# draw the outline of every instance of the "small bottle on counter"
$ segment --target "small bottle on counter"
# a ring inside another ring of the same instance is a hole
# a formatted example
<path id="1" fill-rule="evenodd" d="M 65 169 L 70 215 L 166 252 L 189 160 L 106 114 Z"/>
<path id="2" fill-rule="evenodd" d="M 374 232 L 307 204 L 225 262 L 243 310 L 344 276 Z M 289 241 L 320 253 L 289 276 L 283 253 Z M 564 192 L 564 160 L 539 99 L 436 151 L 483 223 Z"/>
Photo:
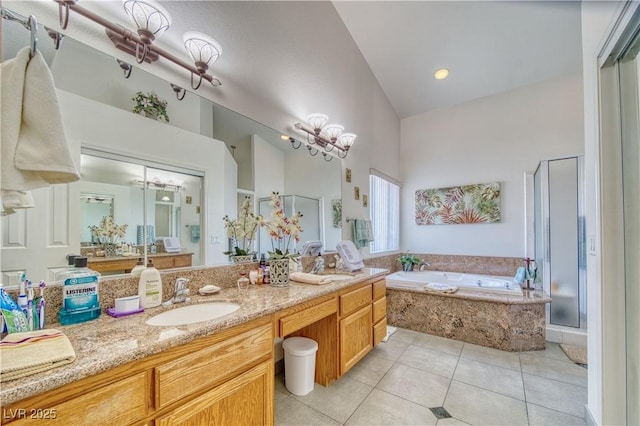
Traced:
<path id="1" fill-rule="evenodd" d="M 263 284 L 270 284 L 270 269 L 267 265 L 264 269 L 263 274 Z"/>
<path id="2" fill-rule="evenodd" d="M 157 245 L 156 247 L 155 243 L 152 243 L 150 247 L 150 253 L 152 254 L 156 254 L 157 252 Z"/>
<path id="3" fill-rule="evenodd" d="M 237 281 L 238 295 L 244 295 L 248 290 L 250 282 L 249 278 L 247 278 L 246 273 L 245 274 L 244 272 L 240 274 L 240 278 Z"/>

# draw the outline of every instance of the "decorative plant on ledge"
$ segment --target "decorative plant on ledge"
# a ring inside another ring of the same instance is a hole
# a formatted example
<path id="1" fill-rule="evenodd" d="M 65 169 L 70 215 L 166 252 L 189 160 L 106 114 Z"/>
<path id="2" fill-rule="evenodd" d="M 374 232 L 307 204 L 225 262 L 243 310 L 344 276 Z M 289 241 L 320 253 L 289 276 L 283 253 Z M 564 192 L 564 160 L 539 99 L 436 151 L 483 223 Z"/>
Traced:
<path id="1" fill-rule="evenodd" d="M 246 196 L 241 206 L 237 219 L 231 219 L 226 215 L 223 219 L 225 228 L 227 228 L 227 232 L 228 238 L 232 239 L 234 247 L 232 251 L 223 252 L 227 255 L 244 256 L 252 254 L 252 248 L 259 224 L 262 218 L 261 216 L 256 216 L 252 211 L 251 197 Z"/>
<path id="2" fill-rule="evenodd" d="M 403 271 L 408 272 L 414 270 L 414 266 L 422 264 L 424 261 L 413 254 L 407 252 L 401 256 L 397 260 L 401 263 Z"/>
<path id="3" fill-rule="evenodd" d="M 133 109 L 134 113 L 166 122 L 168 123 L 169 119 L 166 108 L 167 108 L 167 102 L 159 97 L 153 92 L 145 94 L 141 92 L 137 92 L 135 96 L 131 99 L 136 103 Z"/>

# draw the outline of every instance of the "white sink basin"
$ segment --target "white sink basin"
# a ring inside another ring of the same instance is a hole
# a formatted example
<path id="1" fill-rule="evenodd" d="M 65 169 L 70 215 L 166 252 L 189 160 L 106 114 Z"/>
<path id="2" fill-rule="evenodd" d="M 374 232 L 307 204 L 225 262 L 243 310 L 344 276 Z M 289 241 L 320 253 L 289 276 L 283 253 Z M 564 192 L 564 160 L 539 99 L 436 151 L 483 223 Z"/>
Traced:
<path id="1" fill-rule="evenodd" d="M 156 326 L 174 326 L 190 324 L 209 320 L 221 317 L 231 313 L 239 309 L 240 305 L 235 303 L 223 302 L 215 302 L 213 303 L 205 303 L 189 305 L 167 311 L 154 316 L 147 320 L 145 324 Z"/>

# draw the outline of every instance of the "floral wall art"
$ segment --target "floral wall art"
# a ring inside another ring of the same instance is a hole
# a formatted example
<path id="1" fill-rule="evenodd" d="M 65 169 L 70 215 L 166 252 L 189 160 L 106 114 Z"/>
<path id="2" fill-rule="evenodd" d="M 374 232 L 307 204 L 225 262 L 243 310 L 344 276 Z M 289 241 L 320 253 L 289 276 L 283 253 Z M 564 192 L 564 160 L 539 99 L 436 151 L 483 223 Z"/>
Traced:
<path id="1" fill-rule="evenodd" d="M 500 182 L 489 183 L 443 188 L 416 190 L 415 213 L 416 223 L 420 225 L 443 224 L 500 223 Z"/>

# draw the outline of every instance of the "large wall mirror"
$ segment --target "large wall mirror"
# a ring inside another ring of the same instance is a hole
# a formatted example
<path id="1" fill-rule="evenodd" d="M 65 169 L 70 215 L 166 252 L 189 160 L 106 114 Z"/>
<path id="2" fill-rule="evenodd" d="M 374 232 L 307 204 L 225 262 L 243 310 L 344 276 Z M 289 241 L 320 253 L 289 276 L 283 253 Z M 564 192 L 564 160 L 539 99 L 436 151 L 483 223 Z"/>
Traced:
<path id="1" fill-rule="evenodd" d="M 300 245 L 310 239 L 323 241 L 325 250 L 333 250 L 342 236 L 341 221 L 334 222 L 333 208 L 341 199 L 341 162 L 336 158 L 327 163 L 321 154 L 312 158 L 304 148 L 295 151 L 289 142 L 281 140 L 281 133 L 189 92 L 180 102 L 168 82 L 134 67 L 129 78 L 125 78 L 122 68 L 114 58 L 85 45 L 80 41 L 65 37 L 58 50 L 54 49 L 45 29 L 39 28 L 39 47 L 51 69 L 71 150 L 82 176 L 81 181 L 34 191 L 36 206 L 2 218 L 2 283 L 14 286 L 21 271 L 26 271 L 31 280 L 53 280 L 55 273 L 66 265 L 65 256 L 69 253 L 89 252 L 95 259 L 99 241 L 87 229 L 107 215 L 116 223 L 127 225 L 126 235 L 120 240 L 128 245 L 130 257 L 135 257 L 131 249 L 148 253 L 156 239 L 174 238 L 180 242 L 180 254 L 190 254 L 189 265 L 183 260 L 167 263 L 166 267 L 228 264 L 229 259 L 224 253 L 230 245 L 222 220 L 224 215 L 236 216 L 241 199 L 250 196 L 257 214 L 260 202 L 276 190 L 312 210 L 304 216 L 313 223 L 305 224 L 309 235 L 302 234 Z M 2 20 L 2 61 L 13 58 L 18 50 L 28 45 L 30 35 L 19 23 Z M 132 113 L 136 92 L 153 93 L 167 102 L 168 123 Z M 254 244 L 257 252 L 268 246 L 264 240 Z M 119 269 L 104 274 L 127 272 Z"/>

